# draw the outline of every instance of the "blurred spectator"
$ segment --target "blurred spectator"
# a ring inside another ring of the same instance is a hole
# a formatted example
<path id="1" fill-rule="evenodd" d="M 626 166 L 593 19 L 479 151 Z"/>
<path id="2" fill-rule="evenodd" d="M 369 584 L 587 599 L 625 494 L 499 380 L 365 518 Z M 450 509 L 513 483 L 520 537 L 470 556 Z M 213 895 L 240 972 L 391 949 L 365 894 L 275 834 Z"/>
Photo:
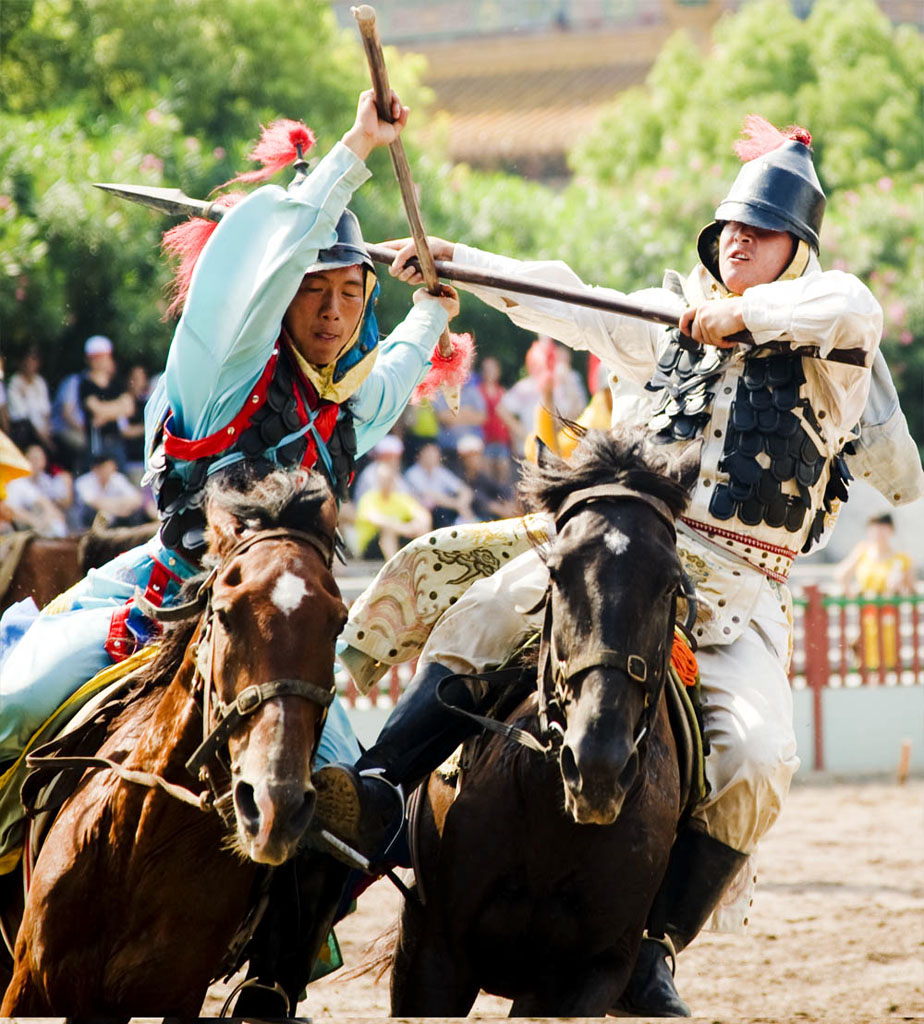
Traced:
<path id="1" fill-rule="evenodd" d="M 401 461 L 404 451 L 404 444 L 400 438 L 392 434 L 388 434 L 375 445 L 372 451 L 373 461 L 362 470 L 357 478 L 354 488 L 353 500 L 358 502 L 377 482 L 377 466 L 386 462 L 393 466 L 395 478 L 393 485 L 394 490 L 403 493 L 410 493 L 409 488 L 401 475 Z"/>
<path id="2" fill-rule="evenodd" d="M 7 532 L 11 527 L 12 513 L 5 501 L 7 488 L 10 482 L 18 478 L 28 476 L 31 471 L 31 467 L 28 461 L 4 432 L 0 431 L 0 532 Z"/>
<path id="3" fill-rule="evenodd" d="M 894 548 L 894 522 L 890 514 L 872 516 L 867 523 L 866 535 L 837 567 L 836 577 L 847 595 L 871 599 L 905 596 L 915 593 L 911 555 Z M 878 602 L 860 607 L 860 638 L 852 647 L 867 669 L 878 670 L 882 661 L 886 669 L 895 668 L 898 658 L 898 609 L 893 605 Z"/>
<path id="4" fill-rule="evenodd" d="M 100 454 L 93 457 L 91 470 L 74 480 L 74 487 L 81 528 L 90 528 L 98 512 L 102 514 L 110 526 L 139 525 L 150 518 L 144 508 L 143 494 L 128 478 L 118 471 L 116 462 L 112 455 Z"/>
<path id="5" fill-rule="evenodd" d="M 144 407 L 150 392 L 150 385 L 148 375 L 144 366 L 137 364 L 132 366 L 128 374 L 126 394 L 130 397 L 133 404 L 133 413 L 118 419 L 118 427 L 123 440 L 125 455 L 125 472 L 136 485 L 140 483 L 145 471 L 144 428 Z"/>
<path id="6" fill-rule="evenodd" d="M 10 424 L 10 437 L 21 448 L 36 442 L 42 444 L 49 452 L 53 448 L 50 419 L 51 407 L 47 383 L 40 373 L 40 357 L 37 349 L 32 348 L 24 355 L 18 372 L 14 373 L 9 381 L 7 398 Z"/>
<path id="7" fill-rule="evenodd" d="M 500 364 L 494 357 L 486 357 L 481 364 L 481 377 L 479 388 L 485 403 L 486 417 L 483 425 L 484 453 L 487 472 L 498 482 L 503 485 L 509 483 L 511 475 L 511 438 L 509 428 L 498 412 L 498 407 L 506 391 L 500 383 Z"/>
<path id="8" fill-rule="evenodd" d="M 518 514 L 518 509 L 510 491 L 485 472 L 486 467 L 485 446 L 481 439 L 474 435 L 467 435 L 459 440 L 458 449 L 463 481 L 472 491 L 471 507 L 474 518 L 478 521 L 489 521 L 511 517 Z"/>
<path id="9" fill-rule="evenodd" d="M 458 441 L 465 435 L 472 434 L 482 437 L 482 428 L 487 416 L 486 404 L 476 380 L 470 379 L 461 387 L 459 409 L 456 414 L 451 411 L 441 390 L 433 399 L 433 408 L 438 418 L 439 424 L 438 444 L 444 457 L 451 463 L 455 461 Z"/>
<path id="10" fill-rule="evenodd" d="M 414 465 L 409 468 L 405 476 L 412 493 L 431 512 L 434 528 L 452 525 L 460 519 L 467 521 L 472 518 L 471 505 L 472 493 L 468 486 L 453 473 L 440 464 L 440 450 L 437 444 L 431 442 L 424 445 L 420 450 Z"/>
<path id="11" fill-rule="evenodd" d="M 539 439 L 554 453 L 566 458 L 570 457 L 583 435 L 567 421 L 563 422 L 554 412 L 554 398 L 551 377 L 543 381 L 541 401 L 536 408 L 533 433 L 526 440 L 525 455 L 528 460 L 536 462 L 536 443 Z M 611 426 L 614 404 L 612 391 L 608 384 L 605 369 L 601 366 L 601 381 L 586 407 L 574 422 L 580 428 L 606 430 Z"/>
<path id="12" fill-rule="evenodd" d="M 7 504 L 12 513 L 14 523 L 18 528 L 34 530 L 39 536 L 53 538 L 65 537 L 69 531 L 65 511 L 71 505 L 72 483 L 69 474 L 61 473 L 56 478 L 47 473 L 47 456 L 41 445 L 35 443 L 28 447 L 25 454 L 31 468 L 31 474 L 12 480 L 7 486 Z"/>
<path id="13" fill-rule="evenodd" d="M 524 453 L 526 440 L 534 428 L 536 410 L 551 382 L 554 411 L 565 419 L 575 419 L 581 412 L 587 401 L 586 392 L 578 374 L 570 367 L 570 351 L 558 345 L 549 336 L 539 336 L 527 352 L 526 361 L 527 375 L 508 390 L 498 406 L 498 413 L 511 431 L 515 451 L 519 456 Z"/>
<path id="14" fill-rule="evenodd" d="M 914 590 L 914 580 L 910 555 L 894 548 L 894 522 L 891 515 L 887 513 L 871 517 L 867 522 L 866 535 L 837 567 L 837 577 L 845 592 L 852 596 L 858 594 L 865 597 L 884 597 L 913 594 Z"/>
<path id="15" fill-rule="evenodd" d="M 86 433 L 84 419 L 79 400 L 79 387 L 82 374 L 78 372 L 67 376 L 59 383 L 52 405 L 51 420 L 52 432 L 59 459 L 72 472 L 78 471 L 85 465 Z"/>
<path id="16" fill-rule="evenodd" d="M 104 455 L 112 457 L 120 469 L 125 466 L 125 449 L 119 426 L 119 419 L 133 414 L 134 402 L 116 380 L 116 366 L 112 353 L 112 343 L 107 337 L 96 335 L 87 340 L 84 350 L 87 367 L 79 382 L 79 401 L 85 424 L 87 450 L 92 465 L 97 457 Z"/>
<path id="17" fill-rule="evenodd" d="M 431 515 L 412 495 L 397 490 L 398 470 L 393 458 L 378 459 L 370 468 L 375 472 L 375 483 L 358 501 L 355 521 L 357 549 L 361 558 L 391 558 L 404 543 L 427 532 L 431 527 Z"/>
<path id="18" fill-rule="evenodd" d="M 439 420 L 431 402 L 426 399 L 417 404 L 409 404 L 402 415 L 401 420 L 404 425 L 404 441 L 408 458 L 412 462 L 424 444 L 437 441 L 440 427 Z"/>

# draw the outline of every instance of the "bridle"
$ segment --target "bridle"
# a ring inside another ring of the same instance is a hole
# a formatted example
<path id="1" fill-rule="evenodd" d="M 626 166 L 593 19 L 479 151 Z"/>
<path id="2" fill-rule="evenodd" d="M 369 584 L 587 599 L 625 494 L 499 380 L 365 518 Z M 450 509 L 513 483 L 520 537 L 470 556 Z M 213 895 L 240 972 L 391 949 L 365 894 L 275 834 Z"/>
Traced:
<path id="1" fill-rule="evenodd" d="M 289 539 L 314 548 L 321 556 L 326 568 L 331 569 L 334 552 L 334 537 L 320 531 L 308 531 L 285 527 L 278 527 L 258 531 L 245 537 L 226 553 L 200 586 L 192 604 L 203 612 L 196 652 L 196 663 L 192 691 L 202 693 L 203 740 L 185 764 L 187 771 L 209 786 L 215 807 L 226 821 L 230 820 L 230 792 L 218 782 L 213 766 L 227 741 L 246 719 L 268 701 L 283 696 L 297 696 L 319 705 L 323 711 L 310 756 L 314 756 L 328 709 L 334 698 L 334 690 L 298 677 L 281 677 L 248 686 L 227 704 L 222 701 L 214 685 L 213 671 L 215 635 L 212 596 L 215 583 L 233 559 L 261 543 L 281 539 Z M 222 765 L 221 775 L 229 775 L 227 767 Z"/>
<path id="2" fill-rule="evenodd" d="M 215 690 L 212 670 L 214 647 L 212 596 L 215 583 L 234 558 L 263 542 L 279 539 L 290 539 L 313 548 L 320 554 L 326 569 L 331 570 L 336 539 L 325 531 L 275 527 L 256 531 L 243 538 L 214 566 L 198 588 L 194 597 L 185 603 L 165 608 L 156 607 L 136 589 L 134 602 L 144 614 L 160 623 L 173 623 L 201 616 L 199 637 L 196 643 L 196 661 L 191 694 L 201 694 L 201 713 L 203 721 L 203 741 L 186 763 L 186 770 L 209 788 L 198 794 L 155 773 L 130 769 L 110 759 L 98 756 L 28 757 L 31 767 L 54 768 L 97 767 L 110 769 L 124 780 L 162 789 L 170 795 L 201 810 L 216 810 L 227 826 L 233 822 L 232 795 L 225 782 L 230 779 L 230 770 L 219 758 L 223 747 L 242 722 L 268 701 L 281 696 L 295 695 L 320 705 L 322 713 L 311 756 L 315 753 L 327 711 L 335 696 L 334 690 L 300 678 L 278 678 L 249 686 L 227 704 L 223 703 Z"/>
<path id="3" fill-rule="evenodd" d="M 591 669 L 602 668 L 622 671 L 645 690 L 645 705 L 633 737 L 633 750 L 637 749 L 649 730 L 665 685 L 675 626 L 677 597 L 685 597 L 687 604 L 687 613 L 681 629 L 691 641 L 690 632 L 696 616 L 695 589 L 687 574 L 682 572 L 678 586 L 672 596 L 665 641 L 661 646 L 660 664 L 654 665 L 643 654 L 613 649 L 593 644 L 563 658 L 559 654 L 552 627 L 551 578 L 545 597 L 545 612 L 540 641 L 538 676 L 538 712 L 541 731 L 550 748 L 557 751 L 563 743 L 566 723 L 566 708 L 572 697 L 574 680 Z M 654 510 L 670 532 L 672 543 L 677 544 L 674 515 L 667 502 L 619 483 L 607 483 L 575 491 L 562 503 L 555 516 L 556 531 L 560 533 L 567 520 L 590 504 L 600 502 L 635 501 L 644 503 Z"/>

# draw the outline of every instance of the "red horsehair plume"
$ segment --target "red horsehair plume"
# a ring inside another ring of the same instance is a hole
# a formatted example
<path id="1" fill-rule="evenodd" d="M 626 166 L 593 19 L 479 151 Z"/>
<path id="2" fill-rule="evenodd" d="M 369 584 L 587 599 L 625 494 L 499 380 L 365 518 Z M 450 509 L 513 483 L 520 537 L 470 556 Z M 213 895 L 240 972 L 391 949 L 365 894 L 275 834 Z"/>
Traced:
<path id="1" fill-rule="evenodd" d="M 264 169 L 240 174 L 226 183 L 264 181 L 283 168 L 293 163 L 298 157 L 298 148 L 301 147 L 303 157 L 314 145 L 315 137 L 311 130 L 302 122 L 281 118 L 262 128 L 260 139 L 253 149 L 247 156 L 249 160 L 261 163 Z"/>
<path id="2" fill-rule="evenodd" d="M 416 404 L 431 397 L 444 385 L 461 388 L 469 376 L 474 356 L 474 339 L 470 333 L 461 334 L 449 333 L 453 349 L 448 357 L 441 356 L 437 345 L 431 357 L 431 367 L 423 381 L 415 389 L 411 400 Z"/>
<path id="3" fill-rule="evenodd" d="M 787 141 L 797 141 L 807 146 L 811 145 L 812 137 L 808 130 L 794 124 L 781 130 L 777 128 L 760 115 L 750 114 L 744 118 L 743 137 L 734 144 L 735 152 L 743 162 L 747 162 L 774 150 Z"/>
<path id="4" fill-rule="evenodd" d="M 203 218 L 194 217 L 170 229 L 163 235 L 161 245 L 163 252 L 177 262 L 170 291 L 171 302 L 166 312 L 167 318 L 179 313 L 185 302 L 194 268 L 203 249 L 217 226 L 217 222 Z M 246 196 L 244 192 L 230 192 L 215 199 L 215 205 L 228 209 Z"/>

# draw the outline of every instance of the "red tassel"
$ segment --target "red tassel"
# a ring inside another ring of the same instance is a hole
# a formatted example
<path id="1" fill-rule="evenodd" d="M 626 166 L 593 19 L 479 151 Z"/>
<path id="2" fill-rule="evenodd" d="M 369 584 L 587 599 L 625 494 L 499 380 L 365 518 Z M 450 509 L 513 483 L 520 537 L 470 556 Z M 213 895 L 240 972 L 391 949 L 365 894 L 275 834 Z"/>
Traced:
<path id="1" fill-rule="evenodd" d="M 226 183 L 264 181 L 283 168 L 293 163 L 298 158 L 298 147 L 301 147 L 303 157 L 315 144 L 315 136 L 304 123 L 286 119 L 280 119 L 262 128 L 260 140 L 248 155 L 248 159 L 262 164 L 264 169 L 240 174 Z"/>
<path id="2" fill-rule="evenodd" d="M 471 334 L 459 334 L 449 333 L 452 344 L 451 354 L 447 357 L 440 355 L 438 347 L 434 349 L 431 359 L 431 367 L 423 381 L 415 388 L 412 399 L 413 404 L 417 404 L 435 395 L 442 385 L 461 388 L 469 376 L 474 356 L 474 340 Z"/>
<path id="3" fill-rule="evenodd" d="M 792 125 L 782 130 L 778 129 L 760 115 L 750 114 L 744 120 L 743 137 L 734 144 L 735 152 L 743 162 L 747 162 L 774 150 L 787 141 L 797 141 L 807 146 L 811 145 L 812 137 L 808 130 L 797 125 Z"/>
<path id="4" fill-rule="evenodd" d="M 170 229 L 163 234 L 161 246 L 165 255 L 177 261 L 170 292 L 171 301 L 166 313 L 167 318 L 180 313 L 185 302 L 194 268 L 202 251 L 218 224 L 215 221 L 194 217 Z M 233 192 L 217 197 L 215 204 L 227 210 L 246 195 L 241 192 Z"/>

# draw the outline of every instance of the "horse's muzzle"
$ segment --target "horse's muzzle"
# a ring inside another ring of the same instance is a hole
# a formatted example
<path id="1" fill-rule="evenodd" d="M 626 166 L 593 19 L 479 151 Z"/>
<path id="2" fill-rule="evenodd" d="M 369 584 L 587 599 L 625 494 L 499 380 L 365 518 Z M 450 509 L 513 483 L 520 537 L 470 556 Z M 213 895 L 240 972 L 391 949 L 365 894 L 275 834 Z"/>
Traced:
<path id="1" fill-rule="evenodd" d="M 234 783 L 234 804 L 238 825 L 239 837 L 248 856 L 257 863 L 279 865 L 293 855 L 300 839 L 312 818 L 317 796 L 313 787 L 294 782 L 276 783 L 262 779 L 255 786 L 241 778 Z"/>
<path id="2" fill-rule="evenodd" d="M 606 825 L 614 823 L 621 812 L 627 793 L 637 778 L 639 769 L 639 757 L 635 747 L 628 752 L 624 746 L 611 743 L 605 745 L 592 742 L 586 735 L 572 746 L 567 738 L 560 752 L 560 766 L 565 788 L 565 807 L 577 823 Z"/>

